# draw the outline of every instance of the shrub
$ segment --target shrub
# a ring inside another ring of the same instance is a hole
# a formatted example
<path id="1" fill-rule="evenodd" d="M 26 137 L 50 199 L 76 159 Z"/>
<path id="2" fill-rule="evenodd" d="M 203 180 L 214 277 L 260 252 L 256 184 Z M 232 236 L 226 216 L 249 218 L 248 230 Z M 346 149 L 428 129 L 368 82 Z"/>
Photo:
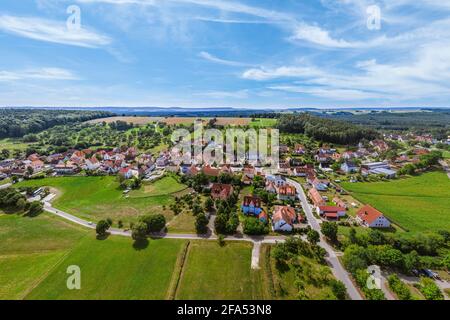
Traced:
<path id="1" fill-rule="evenodd" d="M 267 234 L 269 231 L 267 225 L 256 218 L 249 217 L 245 219 L 243 229 L 244 233 L 250 235 L 258 235 Z"/>
<path id="2" fill-rule="evenodd" d="M 400 300 L 411 300 L 412 296 L 410 291 L 406 284 L 401 281 L 399 277 L 395 274 L 393 274 L 388 277 L 388 283 L 390 288 L 397 296 Z"/>
<path id="3" fill-rule="evenodd" d="M 440 290 L 440 289 L 432 279 L 426 278 L 422 278 L 420 282 L 419 289 L 424 296 L 427 300 L 444 300 L 444 298 L 443 294 Z"/>

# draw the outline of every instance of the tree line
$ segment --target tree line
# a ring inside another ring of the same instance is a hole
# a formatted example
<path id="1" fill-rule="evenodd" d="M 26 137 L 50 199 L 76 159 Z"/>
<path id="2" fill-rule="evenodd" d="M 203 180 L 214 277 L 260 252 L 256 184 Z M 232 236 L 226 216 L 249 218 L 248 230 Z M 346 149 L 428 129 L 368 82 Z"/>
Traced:
<path id="1" fill-rule="evenodd" d="M 0 109 L 0 138 L 12 138 L 23 137 L 24 135 L 37 133 L 57 125 L 63 125 L 76 122 L 82 122 L 99 118 L 108 117 L 112 116 L 113 114 L 109 112 L 97 111 L 83 111 L 61 110 L 24 109 Z"/>
<path id="2" fill-rule="evenodd" d="M 342 121 L 322 118 L 306 113 L 294 113 L 281 115 L 278 121 L 278 127 L 281 132 L 290 133 L 301 133 L 320 141 L 339 144 L 355 144 L 364 138 L 370 140 L 374 139 L 378 137 L 377 131 Z"/>

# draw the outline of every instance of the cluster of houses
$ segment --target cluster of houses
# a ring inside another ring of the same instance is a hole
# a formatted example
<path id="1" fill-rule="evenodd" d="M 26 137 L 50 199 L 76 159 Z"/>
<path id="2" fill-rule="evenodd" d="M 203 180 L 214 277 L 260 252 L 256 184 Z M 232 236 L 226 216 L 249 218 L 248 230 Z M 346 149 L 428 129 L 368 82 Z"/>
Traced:
<path id="1" fill-rule="evenodd" d="M 244 196 L 240 206 L 241 210 L 244 215 L 258 219 L 263 223 L 267 223 L 271 222 L 272 228 L 275 231 L 289 232 L 293 230 L 295 224 L 303 221 L 302 216 L 297 214 L 295 208 L 287 205 L 279 205 L 275 206 L 270 219 L 268 214 L 264 208 L 262 199 L 257 196 L 250 196 Z M 297 192 L 296 188 L 288 184 L 285 177 L 278 175 L 265 174 L 259 171 L 255 171 L 255 168 L 247 166 L 241 170 L 237 171 L 233 171 L 230 166 L 224 166 L 220 168 L 215 168 L 208 166 L 200 168 L 192 166 L 184 173 L 189 175 L 193 174 L 197 174 L 201 172 L 208 176 L 217 176 L 223 173 L 232 174 L 236 172 L 243 174 L 242 183 L 246 183 L 247 179 L 244 177 L 261 176 L 265 181 L 265 190 L 270 193 L 277 194 L 277 199 L 282 201 L 295 200 L 297 196 Z M 210 195 L 213 200 L 227 200 L 233 195 L 234 189 L 231 184 L 215 183 L 210 184 Z"/>
<path id="2" fill-rule="evenodd" d="M 302 221 L 302 216 L 297 214 L 296 209 L 290 206 L 279 205 L 275 205 L 273 210 L 271 219 L 272 225 L 272 230 L 277 231 L 286 232 L 290 232 L 294 229 L 294 225 Z M 264 210 L 262 206 L 262 201 L 259 197 L 253 196 L 245 196 L 242 203 L 241 208 L 242 211 L 245 215 L 257 218 L 264 223 L 268 223 L 268 215 Z"/>
<path id="3" fill-rule="evenodd" d="M 102 174 L 118 174 L 123 176 L 127 179 L 134 177 L 143 177 L 153 171 L 157 166 L 158 159 L 155 160 L 151 155 L 143 154 L 138 156 L 137 149 L 133 148 L 115 148 L 112 150 L 99 150 L 95 151 L 90 149 L 78 150 L 72 150 L 62 153 L 53 154 L 48 156 L 41 156 L 37 154 L 32 154 L 23 160 L 15 160 L 15 159 L 0 161 L 0 173 L 6 176 L 16 176 L 21 177 L 27 175 L 35 175 L 44 172 L 48 173 L 52 172 L 57 175 L 72 175 L 78 173 L 82 170 L 85 170 Z"/>
<path id="4" fill-rule="evenodd" d="M 311 187 L 308 192 L 308 196 L 312 203 L 316 214 L 326 220 L 337 221 L 341 218 L 347 215 L 348 206 L 344 201 L 337 196 L 332 199 L 332 204 L 326 203 L 328 202 L 315 187 Z M 357 211 L 355 219 L 360 225 L 371 228 L 389 228 L 391 225 L 389 220 L 379 211 L 368 204 Z"/>

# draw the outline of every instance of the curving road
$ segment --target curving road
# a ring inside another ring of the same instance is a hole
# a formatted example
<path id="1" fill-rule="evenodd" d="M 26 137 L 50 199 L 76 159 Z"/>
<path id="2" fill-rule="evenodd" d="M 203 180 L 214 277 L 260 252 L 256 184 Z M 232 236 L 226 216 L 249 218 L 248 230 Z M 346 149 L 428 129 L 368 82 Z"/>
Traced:
<path id="1" fill-rule="evenodd" d="M 326 259 L 330 265 L 333 273 L 336 278 L 343 282 L 347 289 L 349 297 L 353 300 L 363 300 L 361 295 L 352 281 L 347 271 L 343 267 L 339 260 L 338 256 L 332 247 L 325 241 L 321 232 L 320 224 L 315 217 L 312 212 L 312 208 L 308 201 L 305 193 L 301 184 L 291 179 L 287 179 L 287 182 L 293 186 L 297 189 L 298 196 L 301 202 L 309 224 L 311 225 L 312 229 L 316 230 L 320 235 L 320 240 L 319 245 L 326 250 L 328 255 Z"/>
<path id="2" fill-rule="evenodd" d="M 303 189 L 301 185 L 293 180 L 287 179 L 288 183 L 292 185 L 297 189 L 298 195 L 307 216 L 308 222 L 312 228 L 320 233 L 321 237 L 319 245 L 327 251 L 327 260 L 335 277 L 345 284 L 349 297 L 353 300 L 362 300 L 362 297 L 351 280 L 349 275 L 341 264 L 336 253 L 332 247 L 327 243 L 323 239 L 320 228 L 320 224 L 314 216 Z M 255 269 L 259 268 L 260 246 L 263 243 L 275 243 L 284 241 L 287 238 L 283 236 L 259 236 L 236 235 L 224 237 L 227 241 L 245 241 L 253 243 L 251 268 Z M 95 229 L 97 225 L 93 223 L 52 207 L 50 202 L 44 200 L 44 209 L 48 212 L 87 228 Z M 217 240 L 217 236 L 213 233 L 205 235 L 162 233 L 154 233 L 150 237 L 157 238 L 196 240 Z M 131 231 L 126 231 L 114 228 L 108 230 L 111 235 L 131 237 Z"/>

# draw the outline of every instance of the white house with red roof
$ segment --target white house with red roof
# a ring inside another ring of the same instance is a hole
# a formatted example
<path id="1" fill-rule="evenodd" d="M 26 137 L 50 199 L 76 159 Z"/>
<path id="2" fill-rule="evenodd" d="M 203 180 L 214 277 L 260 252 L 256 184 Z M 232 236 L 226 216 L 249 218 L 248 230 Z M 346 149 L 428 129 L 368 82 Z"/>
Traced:
<path id="1" fill-rule="evenodd" d="M 361 224 L 361 225 L 372 228 L 389 228 L 391 224 L 390 222 L 381 212 L 369 205 L 367 205 L 363 207 L 357 212 L 357 216 L 356 218 Z"/>
<path id="2" fill-rule="evenodd" d="M 297 219 L 297 215 L 296 214 L 295 209 L 289 206 L 274 206 L 274 212 L 272 218 L 272 227 L 274 231 L 280 231 L 291 232 L 294 226 L 293 226 Z"/>
<path id="3" fill-rule="evenodd" d="M 100 161 L 94 156 L 90 158 L 85 160 L 85 164 L 87 169 L 90 170 L 97 170 L 101 165 Z"/>
<path id="4" fill-rule="evenodd" d="M 344 217 L 346 214 L 346 209 L 342 207 L 334 206 L 318 206 L 316 209 L 318 215 L 325 217 L 327 219 L 334 219 L 338 220 L 340 217 Z"/>

